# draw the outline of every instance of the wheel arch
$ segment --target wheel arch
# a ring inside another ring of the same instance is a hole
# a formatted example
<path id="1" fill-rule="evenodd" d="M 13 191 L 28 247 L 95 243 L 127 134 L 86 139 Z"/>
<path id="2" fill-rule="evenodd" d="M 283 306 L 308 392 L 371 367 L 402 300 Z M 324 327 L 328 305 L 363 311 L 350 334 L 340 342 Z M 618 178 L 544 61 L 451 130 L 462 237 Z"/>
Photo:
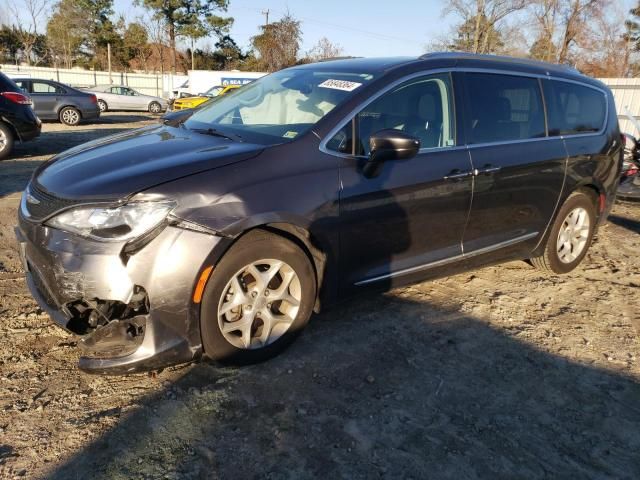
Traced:
<path id="1" fill-rule="evenodd" d="M 22 140 L 17 129 L 15 127 L 6 117 L 2 116 L 0 116 L 0 123 L 6 126 L 7 126 L 12 133 L 15 139 L 21 142 L 22 142 Z"/>
<path id="2" fill-rule="evenodd" d="M 533 250 L 532 255 L 539 254 L 545 245 L 549 234 L 556 220 L 562 206 L 575 192 L 583 192 L 589 195 L 593 198 L 598 222 L 602 214 L 601 208 L 602 196 L 606 195 L 604 186 L 600 184 L 592 178 L 586 178 L 575 184 L 566 190 L 562 196 L 548 224 Z"/>
<path id="3" fill-rule="evenodd" d="M 320 293 L 324 284 L 326 270 L 329 256 L 327 253 L 330 249 L 311 233 L 308 223 L 301 219 L 274 213 L 268 215 L 245 219 L 239 223 L 229 226 L 218 233 L 228 239 L 223 248 L 212 254 L 208 263 L 212 265 L 216 265 L 238 240 L 250 232 L 257 229 L 266 231 L 287 239 L 297 245 L 311 262 L 316 278 L 317 289 L 314 310 L 317 314 L 320 310 Z"/>
<path id="4" fill-rule="evenodd" d="M 592 179 L 585 179 L 577 184 L 568 192 L 564 201 L 575 192 L 583 192 L 589 195 L 593 198 L 597 216 L 599 221 L 604 209 L 606 198 L 606 188 L 596 180 L 591 178 Z"/>

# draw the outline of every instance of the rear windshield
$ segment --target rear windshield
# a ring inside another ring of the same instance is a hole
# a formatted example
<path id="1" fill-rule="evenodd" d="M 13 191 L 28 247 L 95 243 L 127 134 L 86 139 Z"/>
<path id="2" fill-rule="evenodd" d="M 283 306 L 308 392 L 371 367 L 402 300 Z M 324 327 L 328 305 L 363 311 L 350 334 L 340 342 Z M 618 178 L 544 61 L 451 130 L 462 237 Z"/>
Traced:
<path id="1" fill-rule="evenodd" d="M 549 136 L 581 134 L 598 132 L 604 127 L 606 112 L 606 99 L 604 93 L 596 89 L 572 83 L 552 80 L 543 81 L 548 114 Z"/>
<path id="2" fill-rule="evenodd" d="M 4 74 L 0 73 L 0 92 L 16 92 L 20 93 L 21 91 L 19 87 L 9 78 Z"/>

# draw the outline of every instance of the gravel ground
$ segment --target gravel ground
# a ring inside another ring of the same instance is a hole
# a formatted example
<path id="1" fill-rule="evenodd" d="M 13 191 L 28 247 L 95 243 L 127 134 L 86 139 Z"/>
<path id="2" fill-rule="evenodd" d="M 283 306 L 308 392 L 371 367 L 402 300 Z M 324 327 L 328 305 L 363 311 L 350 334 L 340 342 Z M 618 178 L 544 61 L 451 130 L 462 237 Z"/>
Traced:
<path id="1" fill-rule="evenodd" d="M 314 318 L 306 331 L 286 353 L 264 364 L 236 369 L 205 363 L 167 369 L 156 374 L 108 377 L 86 375 L 75 368 L 78 355 L 73 338 L 52 324 L 27 293 L 13 235 L 18 195 L 33 169 L 52 154 L 91 138 L 156 121 L 147 115 L 105 115 L 100 123 L 72 129 L 47 123 L 39 141 L 19 148 L 19 159 L 0 162 L 0 478 L 100 479 L 389 478 L 511 479 L 518 478 L 640 478 L 640 394 L 639 296 L 640 206 L 619 204 L 579 270 L 562 277 L 545 277 L 524 262 L 514 262 L 393 291 L 385 295 L 360 297 Z"/>

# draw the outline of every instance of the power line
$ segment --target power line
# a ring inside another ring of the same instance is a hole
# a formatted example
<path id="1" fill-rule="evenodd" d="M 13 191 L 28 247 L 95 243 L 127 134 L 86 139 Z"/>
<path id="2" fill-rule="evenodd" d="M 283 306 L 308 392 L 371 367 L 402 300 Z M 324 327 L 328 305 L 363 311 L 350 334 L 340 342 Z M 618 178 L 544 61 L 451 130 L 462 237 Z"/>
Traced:
<path id="1" fill-rule="evenodd" d="M 391 35 L 381 34 L 379 33 L 344 25 L 312 19 L 307 17 L 296 17 L 300 20 L 309 23 L 332 27 L 333 28 L 345 31 L 358 33 L 383 40 L 394 40 L 412 44 L 420 43 L 420 41 Z M 249 7 L 238 6 L 237 8 L 260 13 L 261 15 L 265 15 L 265 11 Z M 266 10 L 267 20 L 268 25 L 268 13 L 277 13 L 285 16 L 288 13 L 275 10 Z"/>

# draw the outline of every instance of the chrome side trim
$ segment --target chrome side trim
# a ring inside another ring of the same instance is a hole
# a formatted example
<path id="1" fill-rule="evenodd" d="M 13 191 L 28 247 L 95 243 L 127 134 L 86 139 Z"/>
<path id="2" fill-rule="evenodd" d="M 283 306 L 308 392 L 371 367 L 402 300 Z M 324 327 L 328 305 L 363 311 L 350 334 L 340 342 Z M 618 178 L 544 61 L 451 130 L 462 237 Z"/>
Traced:
<path id="1" fill-rule="evenodd" d="M 539 232 L 533 232 L 503 242 L 479 249 L 473 251 L 466 254 L 463 253 L 455 256 L 429 263 L 400 270 L 386 274 L 355 282 L 355 286 L 360 286 L 365 285 L 386 279 L 393 278 L 404 275 L 443 266 L 461 260 L 492 252 L 527 240 L 536 237 Z"/>

